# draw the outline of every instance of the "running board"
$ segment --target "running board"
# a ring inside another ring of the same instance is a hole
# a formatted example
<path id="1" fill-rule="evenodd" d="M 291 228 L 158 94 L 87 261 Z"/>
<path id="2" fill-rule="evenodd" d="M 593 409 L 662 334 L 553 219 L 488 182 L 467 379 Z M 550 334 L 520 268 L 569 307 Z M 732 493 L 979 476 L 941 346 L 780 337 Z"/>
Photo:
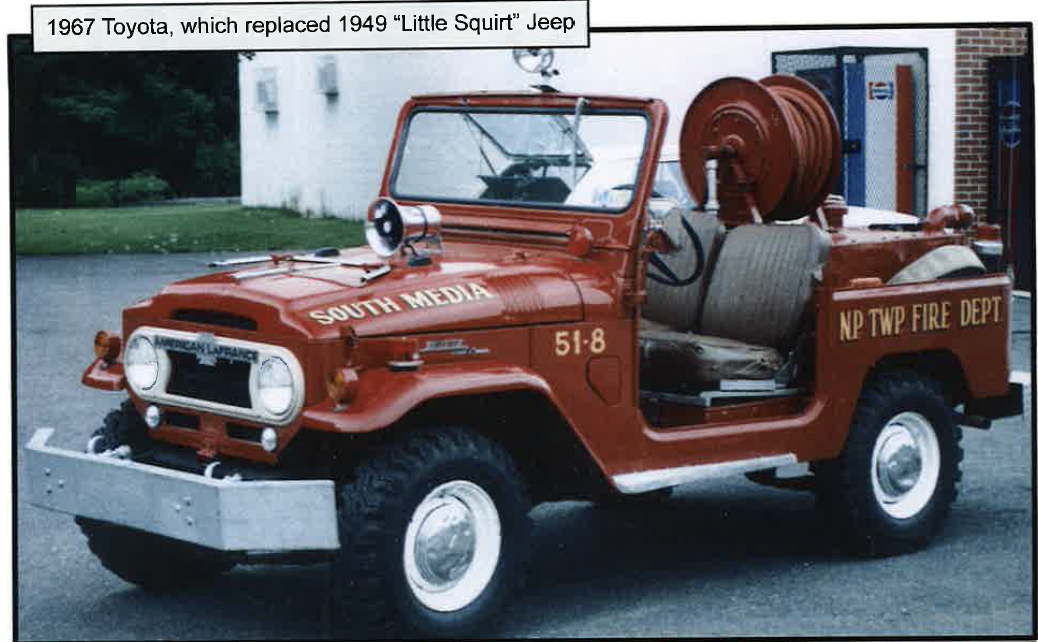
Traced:
<path id="1" fill-rule="evenodd" d="M 740 381 L 723 381 L 721 390 L 704 390 L 692 395 L 676 393 L 648 391 L 644 390 L 640 392 L 640 396 L 643 401 L 665 402 L 674 404 L 709 408 L 715 406 L 715 400 L 747 400 L 794 396 L 804 394 L 806 389 L 795 387 L 787 387 L 779 386 L 772 381 L 764 382 L 758 386 L 733 387 L 744 382 Z"/>
<path id="2" fill-rule="evenodd" d="M 654 470 L 612 476 L 612 481 L 618 490 L 625 494 L 638 494 L 687 483 L 739 475 L 798 463 L 796 456 L 791 453 L 734 461 Z"/>

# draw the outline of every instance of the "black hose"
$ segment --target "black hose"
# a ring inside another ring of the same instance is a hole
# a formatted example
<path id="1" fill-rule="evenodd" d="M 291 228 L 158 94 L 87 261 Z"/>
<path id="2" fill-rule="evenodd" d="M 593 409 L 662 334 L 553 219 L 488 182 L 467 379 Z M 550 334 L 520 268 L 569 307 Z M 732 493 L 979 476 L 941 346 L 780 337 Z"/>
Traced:
<path id="1" fill-rule="evenodd" d="M 690 285 L 700 278 L 705 268 L 705 254 L 701 240 L 688 221 L 682 216 L 680 220 L 682 225 L 692 242 L 696 257 L 696 268 L 690 276 L 684 279 L 679 279 L 675 273 L 654 253 L 649 258 L 651 264 L 664 274 L 661 276 L 647 271 L 647 278 L 667 286 L 676 287 L 682 287 Z"/>

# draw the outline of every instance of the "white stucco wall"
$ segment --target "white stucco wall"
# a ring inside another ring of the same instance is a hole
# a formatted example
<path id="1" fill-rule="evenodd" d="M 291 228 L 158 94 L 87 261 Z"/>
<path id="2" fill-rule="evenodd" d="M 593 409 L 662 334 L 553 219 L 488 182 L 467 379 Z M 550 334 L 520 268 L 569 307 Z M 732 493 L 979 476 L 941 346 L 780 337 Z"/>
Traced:
<path id="1" fill-rule="evenodd" d="M 242 201 L 249 206 L 285 206 L 313 215 L 363 217 L 367 205 L 377 193 L 399 107 L 411 95 L 429 92 L 524 88 L 540 78 L 519 71 L 507 50 L 469 51 L 294 53 L 262 53 L 240 64 L 242 151 Z M 671 110 L 668 140 L 675 142 L 686 107 L 701 88 L 719 77 L 732 75 L 759 78 L 770 73 L 772 51 L 840 46 L 925 47 L 929 50 L 929 207 L 953 200 L 954 125 L 954 29 L 896 29 L 858 31 L 854 30 L 592 34 L 590 49 L 556 51 L 556 65 L 562 74 L 551 83 L 563 91 L 651 96 L 665 99 Z M 274 116 L 258 109 L 256 82 L 262 69 L 274 69 L 277 78 L 279 110 Z M 333 54 L 337 63 L 339 94 L 334 100 L 317 91 L 316 72 L 319 58 Z"/>

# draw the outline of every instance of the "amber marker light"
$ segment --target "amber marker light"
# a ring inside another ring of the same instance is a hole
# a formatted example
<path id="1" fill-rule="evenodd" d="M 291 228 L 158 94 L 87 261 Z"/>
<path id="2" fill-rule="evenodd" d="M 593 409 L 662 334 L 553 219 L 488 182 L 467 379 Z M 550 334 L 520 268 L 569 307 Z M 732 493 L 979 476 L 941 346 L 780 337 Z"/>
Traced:
<path id="1" fill-rule="evenodd" d="M 121 340 L 118 336 L 109 334 L 103 331 L 99 331 L 95 336 L 94 341 L 94 351 L 97 358 L 101 359 L 108 364 L 112 364 L 119 355 L 121 347 Z"/>
<path id="2" fill-rule="evenodd" d="M 351 368 L 337 368 L 330 373 L 326 381 L 328 396 L 338 404 L 345 404 L 352 400 L 357 392 L 359 382 L 359 378 L 355 369 Z"/>

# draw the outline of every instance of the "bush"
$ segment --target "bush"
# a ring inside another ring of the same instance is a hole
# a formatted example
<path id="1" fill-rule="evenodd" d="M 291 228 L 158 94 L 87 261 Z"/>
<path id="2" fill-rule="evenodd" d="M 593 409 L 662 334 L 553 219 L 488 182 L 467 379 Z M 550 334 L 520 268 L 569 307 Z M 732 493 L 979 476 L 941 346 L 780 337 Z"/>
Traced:
<path id="1" fill-rule="evenodd" d="M 115 195 L 116 181 L 105 181 L 84 179 L 76 182 L 75 202 L 76 206 L 83 207 L 109 207 L 115 205 Z"/>
<path id="2" fill-rule="evenodd" d="M 115 180 L 104 180 L 82 179 L 76 183 L 76 205 L 82 207 L 110 207 L 163 199 L 172 196 L 172 190 L 167 182 L 149 171 L 135 172 L 131 177 Z"/>
<path id="3" fill-rule="evenodd" d="M 172 189 L 168 183 L 151 172 L 135 172 L 128 178 L 118 181 L 118 204 L 128 204 L 167 198 L 172 195 Z"/>

